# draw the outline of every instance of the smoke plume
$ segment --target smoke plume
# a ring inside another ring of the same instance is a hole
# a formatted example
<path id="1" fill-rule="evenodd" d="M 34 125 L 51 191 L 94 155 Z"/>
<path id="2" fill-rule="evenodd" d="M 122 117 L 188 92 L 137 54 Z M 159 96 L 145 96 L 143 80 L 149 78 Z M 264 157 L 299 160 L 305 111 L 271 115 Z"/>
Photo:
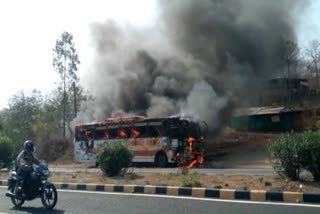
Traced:
<path id="1" fill-rule="evenodd" d="M 230 113 L 233 106 L 254 101 L 258 95 L 259 87 L 262 81 L 269 77 L 282 71 L 283 65 L 284 40 L 296 41 L 295 28 L 296 20 L 303 11 L 307 1 L 291 0 L 270 0 L 266 1 L 246 0 L 202 0 L 198 1 L 188 0 L 159 0 L 159 7 L 160 13 L 157 24 L 147 29 L 136 29 L 132 26 L 121 26 L 111 21 L 93 24 L 91 30 L 93 43 L 95 50 L 95 60 L 85 79 L 85 88 L 89 90 L 95 99 L 84 104 L 77 120 L 100 120 L 110 116 L 114 112 L 120 109 L 129 113 L 150 116 L 188 115 L 207 122 L 212 130 L 219 130 Z"/>

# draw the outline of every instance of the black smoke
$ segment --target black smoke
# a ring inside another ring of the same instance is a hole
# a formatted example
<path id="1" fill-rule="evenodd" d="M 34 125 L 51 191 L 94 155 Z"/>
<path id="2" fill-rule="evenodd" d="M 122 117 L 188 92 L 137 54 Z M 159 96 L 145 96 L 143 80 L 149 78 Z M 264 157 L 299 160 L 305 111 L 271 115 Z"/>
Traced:
<path id="1" fill-rule="evenodd" d="M 92 39 L 95 50 L 95 59 L 92 67 L 86 77 L 86 88 L 90 90 L 93 96 L 94 100 L 83 105 L 79 120 L 103 119 L 120 109 L 128 113 L 152 116 L 191 115 L 198 119 L 206 121 L 212 130 L 217 130 L 229 116 L 233 107 L 240 104 L 253 102 L 259 94 L 261 82 L 269 77 L 282 72 L 283 67 L 284 41 L 296 41 L 295 24 L 308 1 L 290 0 L 270 0 L 266 1 L 248 0 L 161 0 L 158 2 L 160 13 L 157 24 L 147 29 L 137 29 L 132 26 L 117 25 L 115 22 L 109 21 L 92 25 Z"/>

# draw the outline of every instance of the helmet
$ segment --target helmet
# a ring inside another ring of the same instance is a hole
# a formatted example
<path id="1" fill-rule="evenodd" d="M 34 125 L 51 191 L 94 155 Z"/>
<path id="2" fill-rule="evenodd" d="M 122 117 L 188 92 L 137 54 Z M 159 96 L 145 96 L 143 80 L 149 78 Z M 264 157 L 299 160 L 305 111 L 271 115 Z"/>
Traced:
<path id="1" fill-rule="evenodd" d="M 28 152 L 33 153 L 34 149 L 34 146 L 32 141 L 28 140 L 27 139 L 24 143 L 24 150 Z"/>

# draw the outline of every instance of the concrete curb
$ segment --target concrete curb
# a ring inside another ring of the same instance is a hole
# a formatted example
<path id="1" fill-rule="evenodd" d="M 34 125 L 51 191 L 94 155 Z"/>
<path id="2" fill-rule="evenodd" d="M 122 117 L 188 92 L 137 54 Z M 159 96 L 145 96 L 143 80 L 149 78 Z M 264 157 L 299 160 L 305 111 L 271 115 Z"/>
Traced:
<path id="1" fill-rule="evenodd" d="M 107 192 L 112 192 L 146 194 L 166 195 L 177 196 L 184 196 L 204 198 L 224 199 L 231 200 L 265 201 L 279 202 L 302 203 L 320 203 L 320 194 L 316 193 L 288 192 L 275 192 L 260 190 L 252 190 L 248 191 L 244 190 L 226 189 L 203 188 L 187 187 L 165 186 L 139 185 L 127 185 L 105 184 L 94 184 L 72 183 L 61 183 L 53 182 L 57 189 L 74 190 L 94 191 Z M 7 186 L 7 181 L 0 180 L 0 186 Z"/>

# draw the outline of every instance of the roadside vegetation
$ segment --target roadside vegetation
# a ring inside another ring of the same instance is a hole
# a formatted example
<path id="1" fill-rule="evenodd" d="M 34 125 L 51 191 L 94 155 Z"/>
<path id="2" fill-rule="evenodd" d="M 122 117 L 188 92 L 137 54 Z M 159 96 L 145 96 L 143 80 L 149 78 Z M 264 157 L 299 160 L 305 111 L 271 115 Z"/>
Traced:
<path id="1" fill-rule="evenodd" d="M 118 142 L 114 142 L 116 143 L 108 143 L 103 145 L 99 150 L 98 155 L 97 157 L 100 168 L 104 175 L 109 176 L 114 176 L 119 175 L 121 171 L 126 169 L 131 165 L 133 157 L 133 155 L 126 144 Z"/>
<path id="2" fill-rule="evenodd" d="M 307 131 L 302 133 L 290 133 L 284 134 L 270 144 L 269 149 L 272 159 L 273 166 L 275 170 L 281 177 L 285 177 L 294 180 L 300 180 L 301 170 L 306 170 L 311 173 L 315 181 L 320 181 L 320 132 Z"/>
<path id="3" fill-rule="evenodd" d="M 0 110 L 0 167 L 4 166 L 12 162 L 21 149 L 25 140 L 32 140 L 36 145 L 36 153 L 38 157 L 47 161 L 52 161 L 64 155 L 67 149 L 72 149 L 72 139 L 73 133 L 71 125 L 72 120 L 76 117 L 78 110 L 82 102 L 88 99 L 88 97 L 78 83 L 79 79 L 76 72 L 77 66 L 80 62 L 75 48 L 72 35 L 65 31 L 57 40 L 53 50 L 53 65 L 56 72 L 61 76 L 61 82 L 56 83 L 56 88 L 45 96 L 39 91 L 35 89 L 28 91 L 19 91 L 10 98 L 7 107 Z"/>

